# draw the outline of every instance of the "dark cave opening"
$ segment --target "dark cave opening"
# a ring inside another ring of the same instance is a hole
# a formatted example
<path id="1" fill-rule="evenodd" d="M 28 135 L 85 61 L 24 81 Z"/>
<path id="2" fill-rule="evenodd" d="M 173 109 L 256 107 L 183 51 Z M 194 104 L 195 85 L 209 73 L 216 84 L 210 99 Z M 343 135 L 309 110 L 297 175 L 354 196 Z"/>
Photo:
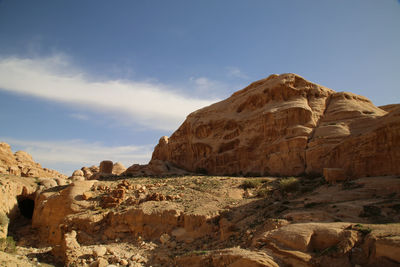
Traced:
<path id="1" fill-rule="evenodd" d="M 34 208 L 34 200 L 33 200 L 29 198 L 22 198 L 18 199 L 18 207 L 21 213 L 25 218 L 32 219 Z"/>

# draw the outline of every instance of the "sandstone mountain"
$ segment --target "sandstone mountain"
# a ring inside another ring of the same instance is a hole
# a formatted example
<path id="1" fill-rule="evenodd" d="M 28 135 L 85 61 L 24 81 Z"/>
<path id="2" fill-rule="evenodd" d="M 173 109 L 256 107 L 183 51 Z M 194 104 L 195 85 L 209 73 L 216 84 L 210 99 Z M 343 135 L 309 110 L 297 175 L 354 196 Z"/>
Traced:
<path id="1" fill-rule="evenodd" d="M 34 161 L 31 155 L 26 152 L 22 151 L 18 151 L 13 154 L 10 145 L 4 142 L 0 142 L 0 174 L 8 174 L 25 177 L 60 178 L 66 178 L 66 176 L 54 170 L 46 168 L 42 168 L 42 166 Z"/>
<path id="2" fill-rule="evenodd" d="M 151 162 L 160 160 L 184 170 L 219 175 L 235 174 L 250 175 L 298 175 L 304 173 L 322 174 L 324 168 L 343 168 L 347 177 L 356 177 L 400 174 L 400 105 L 390 105 L 380 108 L 376 107 L 365 97 L 345 92 L 336 92 L 323 86 L 312 83 L 295 74 L 284 74 L 280 75 L 272 75 L 265 79 L 257 81 L 237 92 L 227 99 L 191 113 L 180 127 L 170 138 L 164 136 L 160 140 L 153 153 Z"/>
<path id="3" fill-rule="evenodd" d="M 225 100 L 192 113 L 178 130 L 169 138 L 164 136 L 156 147 L 151 162 L 146 165 L 135 164 L 126 169 L 121 163 L 104 160 L 98 166 L 84 167 L 73 172 L 69 179 L 54 171 L 44 169 L 25 152 L 12 153 L 9 145 L 0 142 L 0 265 L 15 266 L 75 266 L 246 266 L 250 267 L 293 266 L 315 267 L 360 266 L 395 267 L 400 264 L 400 104 L 377 107 L 364 97 L 348 93 L 339 93 L 307 81 L 295 74 L 274 75 L 254 83 Z M 192 173 L 264 175 L 265 177 L 233 177 L 197 175 Z M 267 174 L 294 175 L 306 173 L 325 174 L 294 177 L 274 177 Z"/>

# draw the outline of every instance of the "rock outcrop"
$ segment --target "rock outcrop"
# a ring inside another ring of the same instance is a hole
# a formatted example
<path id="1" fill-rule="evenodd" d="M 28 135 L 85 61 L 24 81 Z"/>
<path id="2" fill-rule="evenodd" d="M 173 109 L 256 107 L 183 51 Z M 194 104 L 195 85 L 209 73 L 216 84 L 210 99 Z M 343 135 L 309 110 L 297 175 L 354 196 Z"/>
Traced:
<path id="1" fill-rule="evenodd" d="M 178 168 L 172 164 L 169 164 L 171 163 L 160 160 L 153 160 L 148 164 L 142 165 L 138 164 L 134 164 L 127 169 L 126 170 L 123 174 L 123 175 L 134 176 L 151 176 L 172 175 L 183 175 L 188 174 L 188 172 L 184 170 Z"/>
<path id="2" fill-rule="evenodd" d="M 56 178 L 60 178 L 64 179 L 68 177 L 58 172 L 47 168 L 42 168 L 42 166 L 34 161 L 31 155 L 26 152 L 22 151 L 18 151 L 13 154 L 11 148 L 7 143 L 1 142 L 0 145 L 0 174 L 9 174 L 17 176 L 28 177 Z"/>
<path id="3" fill-rule="evenodd" d="M 227 99 L 191 113 L 180 127 L 170 138 L 166 137 L 161 138 L 153 153 L 151 163 L 160 160 L 187 171 L 221 175 L 229 174 L 272 175 L 298 175 L 304 173 L 315 173 L 322 174 L 324 168 L 343 168 L 347 177 L 359 177 L 371 175 L 400 175 L 400 109 L 398 105 L 387 106 L 383 109 L 376 107 L 367 98 L 350 93 L 338 92 L 310 82 L 295 74 L 283 74 L 281 75 L 272 75 L 265 79 L 253 83 L 244 89 L 237 92 Z"/>
<path id="4" fill-rule="evenodd" d="M 112 173 L 116 175 L 119 175 L 126 171 L 127 168 L 120 162 L 116 162 L 116 164 L 115 162 L 112 169 Z"/>
<path id="5" fill-rule="evenodd" d="M 69 178 L 70 180 L 75 181 L 81 181 L 89 179 L 97 179 L 101 177 L 101 176 L 120 175 L 126 171 L 126 167 L 121 163 L 117 162 L 113 164 L 113 162 L 109 160 L 105 160 L 101 162 L 99 166 L 83 167 L 79 170 L 75 170 Z"/>

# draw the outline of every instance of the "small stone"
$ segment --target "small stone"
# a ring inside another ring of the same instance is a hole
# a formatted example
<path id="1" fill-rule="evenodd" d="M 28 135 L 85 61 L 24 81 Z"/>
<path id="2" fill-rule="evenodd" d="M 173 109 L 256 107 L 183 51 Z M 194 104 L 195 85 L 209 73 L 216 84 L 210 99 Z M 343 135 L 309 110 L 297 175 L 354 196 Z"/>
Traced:
<path id="1" fill-rule="evenodd" d="M 162 234 L 160 237 L 160 241 L 162 244 L 166 244 L 170 239 L 170 236 L 169 235 L 165 233 L 166 234 Z"/>
<path id="2" fill-rule="evenodd" d="M 105 255 L 107 251 L 106 247 L 100 246 L 102 247 L 97 247 L 93 249 L 93 255 L 96 257 L 100 257 Z"/>
<path id="3" fill-rule="evenodd" d="M 88 192 L 84 192 L 82 195 L 82 197 L 84 200 L 88 200 L 94 197 L 94 193 L 91 191 L 86 191 Z"/>
<path id="4" fill-rule="evenodd" d="M 137 261 L 141 256 L 138 254 L 136 254 L 132 256 L 131 259 L 133 261 Z"/>
<path id="5" fill-rule="evenodd" d="M 125 266 L 129 264 L 127 260 L 126 259 L 122 259 L 118 262 L 122 265 Z"/>
<path id="6" fill-rule="evenodd" d="M 177 244 L 176 241 L 171 241 L 173 242 L 169 242 L 168 245 L 170 248 L 176 248 Z"/>

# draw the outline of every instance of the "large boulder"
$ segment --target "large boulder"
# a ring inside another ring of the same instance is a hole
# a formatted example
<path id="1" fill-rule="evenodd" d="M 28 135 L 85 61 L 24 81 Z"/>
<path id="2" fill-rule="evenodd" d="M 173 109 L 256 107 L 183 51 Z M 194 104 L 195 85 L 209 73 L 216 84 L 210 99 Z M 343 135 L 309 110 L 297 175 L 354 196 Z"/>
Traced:
<path id="1" fill-rule="evenodd" d="M 400 109 L 396 106 L 387 107 L 386 111 L 375 106 L 367 98 L 350 93 L 338 92 L 310 82 L 295 74 L 283 74 L 281 75 L 272 75 L 265 79 L 253 83 L 244 89 L 237 92 L 227 99 L 191 113 L 180 127 L 170 138 L 166 137 L 161 138 L 153 153 L 151 162 L 161 160 L 188 171 L 220 175 L 229 174 L 288 175 L 298 175 L 306 172 L 322 174 L 324 168 L 343 168 L 345 175 L 349 177 L 357 177 L 369 175 L 396 175 L 400 174 Z"/>
<path id="2" fill-rule="evenodd" d="M 38 195 L 35 200 L 35 207 L 32 220 L 32 226 L 39 229 L 39 234 L 42 239 L 47 241 L 52 244 L 60 244 L 63 237 L 62 224 L 67 215 L 77 213 L 89 208 L 90 205 L 82 198 L 82 194 L 90 190 L 96 180 L 92 180 L 88 181 L 76 181 L 71 184 L 56 194 L 50 191 L 49 192 L 45 191 Z"/>
<path id="3" fill-rule="evenodd" d="M 100 163 L 100 168 L 99 172 L 102 174 L 112 174 L 113 169 L 113 165 L 114 166 L 112 161 L 108 160 L 105 160 Z"/>
<path id="4" fill-rule="evenodd" d="M 121 162 L 117 162 L 113 165 L 112 172 L 113 174 L 118 175 L 122 174 L 127 169 Z"/>

